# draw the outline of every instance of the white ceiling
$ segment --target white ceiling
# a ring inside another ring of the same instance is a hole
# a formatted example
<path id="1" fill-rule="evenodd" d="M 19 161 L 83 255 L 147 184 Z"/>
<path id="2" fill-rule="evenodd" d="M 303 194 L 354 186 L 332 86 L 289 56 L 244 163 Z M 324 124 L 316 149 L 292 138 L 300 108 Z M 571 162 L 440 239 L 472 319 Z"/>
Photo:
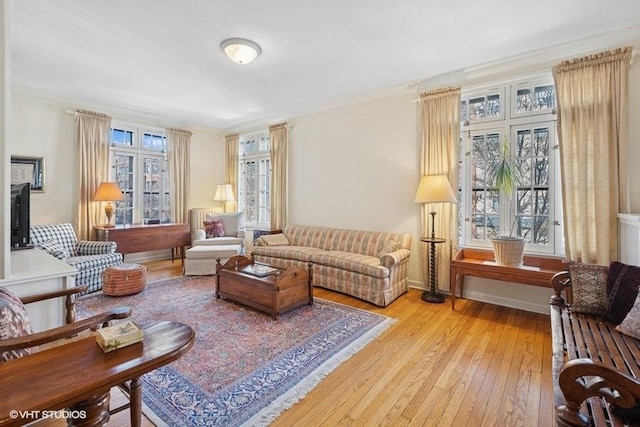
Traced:
<path id="1" fill-rule="evenodd" d="M 640 0 L 483 0 L 253 0 L 12 0 L 10 15 L 12 81 L 15 87 L 73 103 L 82 108 L 101 107 L 103 112 L 124 111 L 163 117 L 172 125 L 199 126 L 228 130 L 256 123 L 279 120 L 392 91 L 415 90 L 415 83 L 436 76 L 582 40 L 594 40 L 611 33 L 640 35 Z M 254 63 L 242 66 L 229 61 L 219 47 L 221 40 L 231 37 L 251 38 L 262 47 L 262 54 Z"/>

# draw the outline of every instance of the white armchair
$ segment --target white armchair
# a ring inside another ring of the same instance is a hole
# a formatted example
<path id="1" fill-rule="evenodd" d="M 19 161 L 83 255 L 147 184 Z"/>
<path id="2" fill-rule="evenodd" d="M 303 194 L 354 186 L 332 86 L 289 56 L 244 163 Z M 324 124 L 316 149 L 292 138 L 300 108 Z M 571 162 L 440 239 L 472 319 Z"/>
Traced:
<path id="1" fill-rule="evenodd" d="M 241 245 L 244 251 L 246 230 L 244 212 L 226 213 L 217 212 L 216 209 L 204 208 L 192 208 L 190 218 L 193 232 L 192 241 L 192 246 L 219 245 Z"/>

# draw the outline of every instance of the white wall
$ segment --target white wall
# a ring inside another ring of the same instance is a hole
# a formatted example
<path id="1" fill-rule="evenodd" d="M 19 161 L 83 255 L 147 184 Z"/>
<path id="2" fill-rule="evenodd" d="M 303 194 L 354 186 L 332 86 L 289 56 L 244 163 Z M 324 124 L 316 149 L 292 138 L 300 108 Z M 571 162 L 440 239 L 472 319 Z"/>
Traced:
<path id="1" fill-rule="evenodd" d="M 289 223 L 327 226 L 365 230 L 403 232 L 413 234 L 413 253 L 418 253 L 420 232 L 420 206 L 413 202 L 419 179 L 419 146 L 416 133 L 416 105 L 412 94 L 381 99 L 295 118 L 288 121 L 292 126 L 290 133 L 290 198 Z M 411 256 L 409 267 L 410 279 L 419 281 L 421 264 L 419 257 Z"/>

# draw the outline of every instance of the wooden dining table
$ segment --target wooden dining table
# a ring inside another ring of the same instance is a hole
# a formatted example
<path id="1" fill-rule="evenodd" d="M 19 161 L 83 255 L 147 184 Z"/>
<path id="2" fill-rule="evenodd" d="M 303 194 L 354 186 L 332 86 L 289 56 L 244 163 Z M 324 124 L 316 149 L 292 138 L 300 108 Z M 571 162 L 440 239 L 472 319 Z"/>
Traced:
<path id="1" fill-rule="evenodd" d="M 61 411 L 68 416 L 67 425 L 104 426 L 109 420 L 109 394 L 112 387 L 131 381 L 131 409 L 133 426 L 140 425 L 142 398 L 140 376 L 178 359 L 193 346 L 195 335 L 193 328 L 179 322 L 162 321 L 139 324 L 145 333 L 143 341 L 107 353 L 103 352 L 93 336 L 39 352 L 0 364 L 0 425 L 23 425 L 36 419 L 54 416 L 54 411 Z"/>

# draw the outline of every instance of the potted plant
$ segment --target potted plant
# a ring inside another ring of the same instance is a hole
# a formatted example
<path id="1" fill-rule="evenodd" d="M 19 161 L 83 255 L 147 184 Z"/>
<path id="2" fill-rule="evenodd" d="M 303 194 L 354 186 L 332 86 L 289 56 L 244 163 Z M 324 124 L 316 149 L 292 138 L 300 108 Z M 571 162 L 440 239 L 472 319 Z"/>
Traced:
<path id="1" fill-rule="evenodd" d="M 520 180 L 520 172 L 517 164 L 511 156 L 510 151 L 509 142 L 505 136 L 500 150 L 499 159 L 491 175 L 492 179 L 498 189 L 499 193 L 502 193 L 508 202 L 509 209 L 512 215 L 516 209 L 514 205 L 514 192 Z M 517 221 L 517 216 L 511 224 L 508 235 L 502 235 L 491 238 L 491 241 L 494 252 L 496 263 L 499 265 L 518 267 L 522 266 L 525 242 L 523 238 L 519 236 L 514 236 L 513 232 Z"/>

